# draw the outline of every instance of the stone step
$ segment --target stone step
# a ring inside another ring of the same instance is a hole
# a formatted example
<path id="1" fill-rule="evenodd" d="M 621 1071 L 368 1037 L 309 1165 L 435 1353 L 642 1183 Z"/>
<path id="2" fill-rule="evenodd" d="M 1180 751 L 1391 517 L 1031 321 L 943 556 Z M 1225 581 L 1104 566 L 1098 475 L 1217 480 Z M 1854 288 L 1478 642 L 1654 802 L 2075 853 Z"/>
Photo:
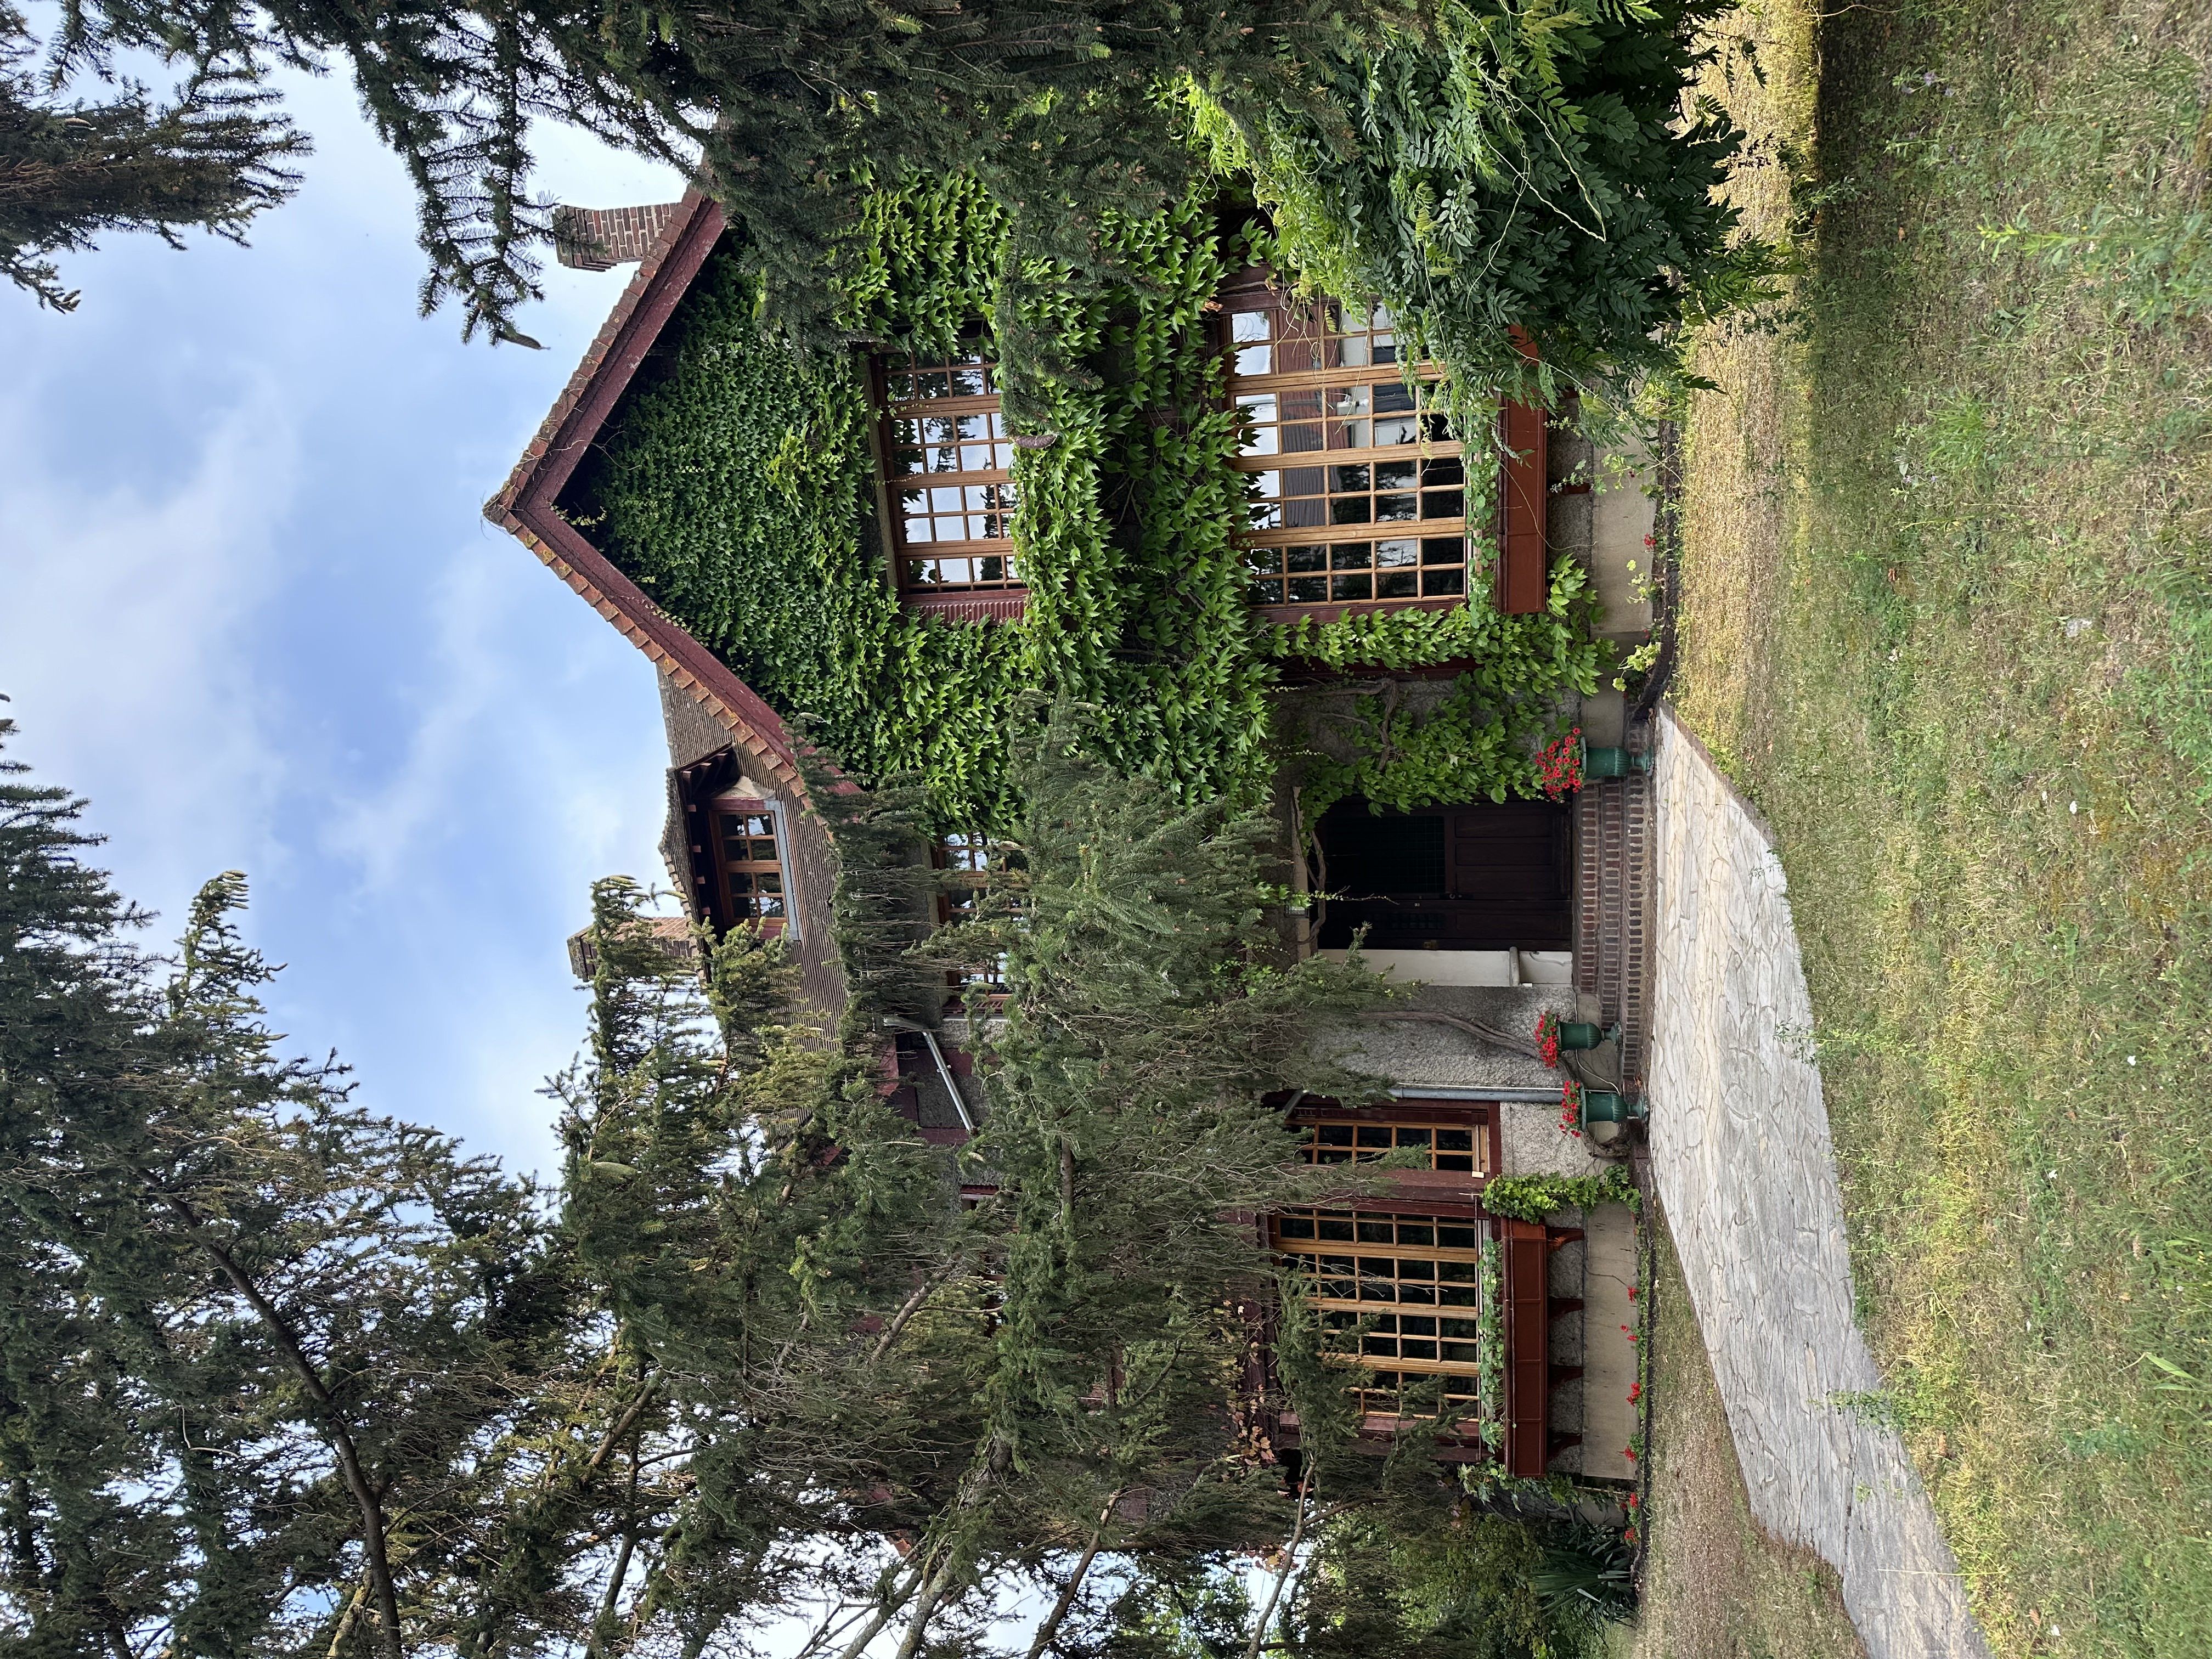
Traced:
<path id="1" fill-rule="evenodd" d="M 1651 888 L 1651 790 L 1649 778 L 1638 774 L 1626 779 L 1592 781 L 1577 794 L 1576 990 L 1597 1000 L 1601 1022 L 1620 1024 L 1622 1079 L 1632 1087 L 1642 1077 L 1649 1006 Z"/>

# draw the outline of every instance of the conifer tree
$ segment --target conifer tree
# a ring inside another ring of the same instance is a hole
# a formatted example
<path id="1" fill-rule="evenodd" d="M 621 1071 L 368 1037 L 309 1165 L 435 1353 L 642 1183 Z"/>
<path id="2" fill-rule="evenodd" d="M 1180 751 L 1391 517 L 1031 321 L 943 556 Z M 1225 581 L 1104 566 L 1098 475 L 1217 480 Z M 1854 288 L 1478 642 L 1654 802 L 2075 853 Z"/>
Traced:
<path id="1" fill-rule="evenodd" d="M 699 176 L 743 216 L 782 306 L 802 319 L 827 322 L 819 261 L 854 221 L 858 195 L 908 172 L 977 171 L 1023 221 L 1022 252 L 1077 271 L 1098 263 L 1100 215 L 1111 210 L 1150 211 L 1175 198 L 1198 164 L 1174 139 L 1160 90 L 1177 75 L 1219 88 L 1297 88 L 1301 61 L 1378 3 L 1346 9 L 1322 0 L 1220 0 L 1194 9 L 1174 0 L 734 0 L 675 9 L 626 0 L 581 7 L 556 0 L 416 0 L 368 12 L 329 0 L 89 0 L 70 9 L 69 49 L 82 55 L 127 46 L 179 55 L 202 70 L 258 76 L 278 64 L 349 69 L 371 119 L 406 165 L 421 201 L 421 241 L 431 261 L 422 304 L 459 303 L 468 328 L 519 341 L 513 313 L 538 292 L 535 248 L 550 240 L 550 206 L 529 196 L 527 125 L 538 117 L 568 122 Z"/>
<path id="2" fill-rule="evenodd" d="M 531 1189 L 434 1133 L 355 1109 L 334 1067 L 280 1058 L 253 994 L 270 971 L 236 935 L 243 881 L 218 877 L 196 899 L 178 957 L 163 969 L 123 937 L 137 918 L 84 862 L 78 801 L 21 781 L 12 763 L 0 776 L 0 1625 L 25 1654 L 235 1654 L 282 1650 L 398 1656 L 437 1638 L 446 1591 L 502 1525 L 504 1464 L 491 1448 L 532 1428 L 532 1402 L 566 1361 L 571 1298 Z"/>
<path id="3" fill-rule="evenodd" d="M 173 102 L 161 103 L 143 86 L 124 79 L 106 82 L 102 100 L 70 100 L 29 66 L 35 50 L 21 13 L 0 4 L 0 274 L 49 307 L 68 312 L 78 302 L 48 255 L 90 249 L 101 234 L 116 230 L 153 232 L 175 247 L 189 228 L 241 242 L 252 218 L 291 195 L 299 177 L 285 163 L 307 149 L 307 140 L 271 108 L 271 99 L 246 78 L 217 73 L 195 77 Z"/>
<path id="4" fill-rule="evenodd" d="M 1667 329 L 1762 295 L 1765 250 L 1728 246 L 1734 218 L 1711 198 L 1741 136 L 1712 107 L 1682 110 L 1717 0 L 1552 4 L 1526 0 L 1214 0 L 1196 8 L 1171 0 L 723 0 L 674 10 L 633 0 L 580 7 L 552 0 L 414 0 L 368 15 L 331 0 L 85 0 L 70 9 L 66 49 L 81 57 L 132 46 L 179 56 L 201 74 L 254 78 L 277 64 L 349 68 L 372 120 L 406 166 L 419 198 L 425 310 L 457 301 L 467 331 L 527 343 L 515 315 L 538 292 L 537 250 L 550 240 L 550 205 L 529 194 L 531 120 L 568 121 L 684 171 L 731 209 L 779 325 L 817 344 L 836 336 L 837 282 L 868 192 L 920 175 L 973 174 L 1009 213 L 1006 292 L 1097 291 L 1117 274 L 1109 222 L 1157 212 L 1187 194 L 1211 154 L 1281 219 L 1292 264 L 1343 296 L 1389 301 L 1474 388 L 1528 376 L 1510 331 L 1537 345 L 1542 386 L 1631 380 L 1670 361 Z"/>

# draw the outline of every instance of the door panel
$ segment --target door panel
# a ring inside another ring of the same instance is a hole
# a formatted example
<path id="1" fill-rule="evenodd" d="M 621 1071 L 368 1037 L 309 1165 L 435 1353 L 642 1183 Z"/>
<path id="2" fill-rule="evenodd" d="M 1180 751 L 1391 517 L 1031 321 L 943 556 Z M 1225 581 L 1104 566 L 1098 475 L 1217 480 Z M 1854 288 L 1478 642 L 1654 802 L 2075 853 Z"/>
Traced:
<path id="1" fill-rule="evenodd" d="M 1514 801 L 1377 815 L 1358 799 L 1340 803 L 1319 826 L 1328 899 L 1317 938 L 1322 949 L 1344 948 L 1363 924 L 1373 949 L 1561 949 L 1571 947 L 1572 817 L 1568 808 L 1546 802 Z"/>

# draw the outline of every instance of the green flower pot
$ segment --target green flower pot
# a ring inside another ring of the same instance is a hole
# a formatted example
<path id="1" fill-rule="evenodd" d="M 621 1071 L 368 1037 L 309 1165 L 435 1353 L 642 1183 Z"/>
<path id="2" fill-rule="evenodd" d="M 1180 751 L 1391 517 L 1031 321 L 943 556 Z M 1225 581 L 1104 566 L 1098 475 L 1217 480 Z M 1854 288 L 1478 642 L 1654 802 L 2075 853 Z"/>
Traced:
<path id="1" fill-rule="evenodd" d="M 1633 773 L 1648 774 L 1651 769 L 1651 757 L 1647 754 L 1632 754 L 1622 747 L 1586 746 L 1583 772 L 1585 779 L 1623 779 Z"/>
<path id="2" fill-rule="evenodd" d="M 1582 1094 L 1583 1127 L 1598 1123 L 1629 1124 L 1647 1121 L 1648 1108 L 1640 1097 L 1625 1097 L 1616 1092 L 1586 1091 Z"/>
<path id="3" fill-rule="evenodd" d="M 1559 1047 L 1563 1051 L 1584 1051 L 1594 1049 L 1605 1041 L 1619 1041 L 1622 1028 L 1617 1024 L 1602 1029 L 1594 1024 L 1563 1022 L 1558 1026 Z"/>

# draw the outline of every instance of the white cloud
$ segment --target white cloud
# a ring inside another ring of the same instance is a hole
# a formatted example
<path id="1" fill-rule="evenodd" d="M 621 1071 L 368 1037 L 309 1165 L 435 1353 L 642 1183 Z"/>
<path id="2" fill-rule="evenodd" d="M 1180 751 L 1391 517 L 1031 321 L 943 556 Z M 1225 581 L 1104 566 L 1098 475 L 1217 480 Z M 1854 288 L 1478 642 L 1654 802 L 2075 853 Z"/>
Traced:
<path id="1" fill-rule="evenodd" d="M 271 386 L 252 380 L 233 403 L 210 410 L 199 436 L 158 485 L 114 483 L 93 489 L 69 482 L 42 441 L 40 406 L 56 389 L 33 380 L 0 402 L 0 452 L 12 458 L 0 475 L 0 556 L 8 600 L 0 609 L 0 684 L 22 729 L 15 751 L 52 781 L 93 797 L 92 824 L 114 835 L 111 855 L 126 892 L 173 915 L 198 883 L 227 864 L 265 868 L 277 859 L 264 819 L 283 769 L 267 698 L 256 674 L 250 635 L 282 581 L 274 529 L 292 507 L 298 477 L 296 447 Z"/>

